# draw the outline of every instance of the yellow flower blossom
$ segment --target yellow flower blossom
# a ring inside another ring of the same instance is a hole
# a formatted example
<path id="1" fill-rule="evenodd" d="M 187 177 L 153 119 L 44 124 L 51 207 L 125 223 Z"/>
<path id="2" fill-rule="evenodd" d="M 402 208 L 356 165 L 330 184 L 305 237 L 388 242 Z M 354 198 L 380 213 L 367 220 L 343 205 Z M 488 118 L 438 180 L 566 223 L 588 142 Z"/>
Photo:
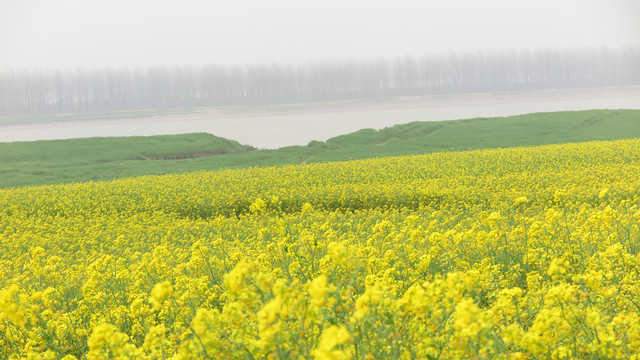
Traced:
<path id="1" fill-rule="evenodd" d="M 484 319 L 484 315 L 478 307 L 470 300 L 464 299 L 458 303 L 454 314 L 455 320 L 453 326 L 459 336 L 463 338 L 476 338 L 480 332 L 488 326 L 488 324 Z"/>
<path id="2" fill-rule="evenodd" d="M 260 213 L 265 211 L 266 209 L 266 202 L 260 198 L 257 198 L 250 206 L 249 208 L 252 213 Z"/>
<path id="3" fill-rule="evenodd" d="M 602 199 L 602 198 L 606 197 L 609 191 L 609 189 L 608 188 L 605 188 L 601 189 L 598 195 L 598 198 Z"/>
<path id="4" fill-rule="evenodd" d="M 244 285 L 244 280 L 245 276 L 249 273 L 249 267 L 244 263 L 238 263 L 232 271 L 224 275 L 224 283 L 228 290 L 233 294 L 237 294 L 243 289 Z"/>
<path id="5" fill-rule="evenodd" d="M 164 281 L 155 285 L 152 290 L 150 294 L 149 301 L 152 305 L 152 309 L 155 311 L 159 310 L 162 306 L 165 299 L 173 295 L 174 291 L 170 281 Z"/>
<path id="6" fill-rule="evenodd" d="M 327 279 L 326 275 L 322 274 L 310 282 L 308 291 L 311 296 L 311 302 L 316 306 L 321 307 L 326 303 L 329 289 L 327 285 Z"/>
<path id="7" fill-rule="evenodd" d="M 278 315 L 282 308 L 282 300 L 280 297 L 276 297 L 266 304 L 262 308 L 257 314 L 258 324 L 258 329 L 260 336 L 262 345 L 266 346 L 281 328 L 280 324 L 275 322 Z"/>
<path id="8" fill-rule="evenodd" d="M 333 325 L 323 331 L 319 340 L 318 347 L 313 350 L 312 354 L 315 359 L 322 360 L 347 360 L 351 359 L 353 355 L 351 350 L 348 345 L 351 340 L 351 336 L 346 328 L 341 325 Z"/>

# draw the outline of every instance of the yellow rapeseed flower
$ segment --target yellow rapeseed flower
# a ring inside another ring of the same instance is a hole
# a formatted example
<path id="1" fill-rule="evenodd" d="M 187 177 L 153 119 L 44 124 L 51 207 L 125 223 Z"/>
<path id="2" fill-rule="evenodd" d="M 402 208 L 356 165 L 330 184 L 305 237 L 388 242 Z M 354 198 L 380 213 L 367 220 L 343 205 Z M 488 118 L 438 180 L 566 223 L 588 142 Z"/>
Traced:
<path id="1" fill-rule="evenodd" d="M 149 301 L 151 304 L 154 311 L 158 310 L 162 307 L 164 300 L 168 297 L 172 296 L 174 292 L 170 281 L 164 281 L 155 285 L 152 290 L 150 294 Z"/>
<path id="2" fill-rule="evenodd" d="M 323 331 L 319 340 L 318 347 L 312 351 L 313 357 L 318 360 L 348 360 L 352 358 L 352 351 L 348 345 L 351 340 L 351 336 L 346 328 L 341 325 L 333 325 Z"/>
<path id="3" fill-rule="evenodd" d="M 311 296 L 311 302 L 316 306 L 321 307 L 326 303 L 329 289 L 327 285 L 327 279 L 326 275 L 322 274 L 310 281 L 308 291 Z"/>

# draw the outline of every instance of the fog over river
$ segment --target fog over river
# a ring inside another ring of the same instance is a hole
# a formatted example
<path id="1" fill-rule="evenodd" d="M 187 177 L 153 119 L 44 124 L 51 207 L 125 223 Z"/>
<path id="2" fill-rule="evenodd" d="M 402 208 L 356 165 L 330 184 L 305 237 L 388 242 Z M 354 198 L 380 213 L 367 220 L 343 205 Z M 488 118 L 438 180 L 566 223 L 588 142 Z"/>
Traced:
<path id="1" fill-rule="evenodd" d="M 367 128 L 377 129 L 417 121 L 431 121 L 450 120 L 479 117 L 497 117 L 539 112 L 570 111 L 594 109 L 640 109 L 640 87 L 583 89 L 481 94 L 444 95 L 380 100 L 365 100 L 252 107 L 234 107 L 206 109 L 191 113 L 141 117 L 23 124 L 0 126 L 0 141 L 5 142 L 108 136 L 141 136 L 206 132 L 260 148 L 273 149 L 286 146 L 305 145 L 314 140 L 325 141 L 329 138 Z"/>

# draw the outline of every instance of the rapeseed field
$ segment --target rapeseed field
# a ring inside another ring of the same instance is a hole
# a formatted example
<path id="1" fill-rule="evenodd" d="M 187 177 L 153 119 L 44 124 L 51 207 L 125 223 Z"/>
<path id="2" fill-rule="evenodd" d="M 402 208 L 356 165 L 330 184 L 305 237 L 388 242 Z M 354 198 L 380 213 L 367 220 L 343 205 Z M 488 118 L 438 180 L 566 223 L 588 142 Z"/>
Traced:
<path id="1" fill-rule="evenodd" d="M 640 139 L 382 158 L 357 161 L 128 178 L 114 181 L 0 190 L 0 359 L 505 359 L 639 359 L 640 347 Z"/>

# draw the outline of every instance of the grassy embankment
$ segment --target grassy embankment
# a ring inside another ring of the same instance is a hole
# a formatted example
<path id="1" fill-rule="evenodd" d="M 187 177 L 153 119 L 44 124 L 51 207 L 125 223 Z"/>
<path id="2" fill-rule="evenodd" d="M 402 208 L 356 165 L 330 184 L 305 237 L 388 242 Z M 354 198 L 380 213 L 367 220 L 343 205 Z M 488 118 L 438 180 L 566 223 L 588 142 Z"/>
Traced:
<path id="1" fill-rule="evenodd" d="M 325 142 L 314 141 L 306 146 L 294 146 L 271 150 L 253 150 L 249 146 L 208 134 L 196 134 L 141 137 L 98 138 L 9 143 L 0 143 L 0 187 L 6 187 L 103 180 L 131 176 L 229 168 L 237 168 L 357 159 L 385 156 L 432 153 L 432 152 L 535 145 L 600 140 L 624 139 L 640 137 L 640 110 L 593 110 L 573 112 L 539 113 L 501 118 L 481 118 L 455 121 L 415 122 L 379 130 L 367 129 L 333 138 Z"/>

